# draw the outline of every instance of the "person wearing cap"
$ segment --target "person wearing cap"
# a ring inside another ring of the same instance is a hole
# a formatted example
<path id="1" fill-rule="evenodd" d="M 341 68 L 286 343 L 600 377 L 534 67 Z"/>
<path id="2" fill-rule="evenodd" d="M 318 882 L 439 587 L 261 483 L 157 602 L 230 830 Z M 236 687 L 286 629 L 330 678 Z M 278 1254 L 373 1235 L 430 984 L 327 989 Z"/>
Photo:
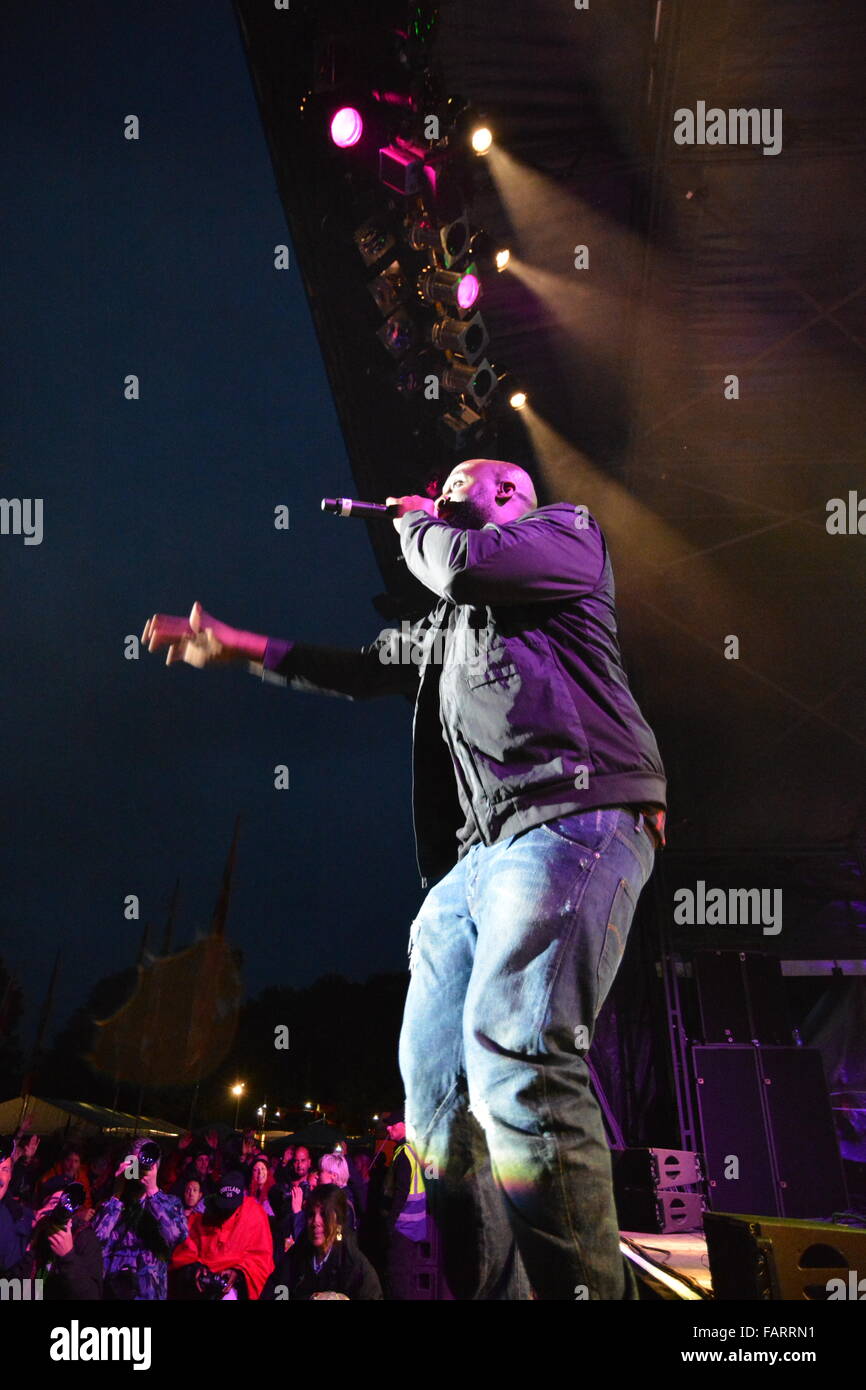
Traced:
<path id="1" fill-rule="evenodd" d="M 13 1196 L 9 1190 L 13 1169 L 14 1138 L 10 1136 L 0 1136 L 0 1276 L 15 1277 L 21 1273 L 33 1220 L 32 1209 Z"/>
<path id="2" fill-rule="evenodd" d="M 259 1201 L 245 1194 L 246 1180 L 242 1172 L 232 1172 L 224 1175 L 217 1192 L 206 1200 L 204 1212 L 191 1214 L 188 1238 L 175 1249 L 171 1262 L 173 1295 L 187 1298 L 258 1299 L 274 1265 L 270 1224 Z"/>
<path id="3" fill-rule="evenodd" d="M 135 1140 L 116 1171 L 114 1195 L 101 1205 L 94 1218 L 93 1228 L 103 1248 L 106 1299 L 145 1301 L 166 1300 L 168 1263 L 175 1246 L 187 1236 L 187 1221 L 180 1198 L 159 1190 L 157 1180 L 161 1152 L 153 1141 L 140 1138 Z"/>
<path id="4" fill-rule="evenodd" d="M 42 1298 L 47 1301 L 99 1301 L 103 1295 L 103 1265 L 102 1246 L 86 1218 L 85 1193 L 82 1183 L 55 1176 L 44 1188 L 42 1205 L 36 1213 L 28 1247 L 29 1278 L 42 1280 Z"/>

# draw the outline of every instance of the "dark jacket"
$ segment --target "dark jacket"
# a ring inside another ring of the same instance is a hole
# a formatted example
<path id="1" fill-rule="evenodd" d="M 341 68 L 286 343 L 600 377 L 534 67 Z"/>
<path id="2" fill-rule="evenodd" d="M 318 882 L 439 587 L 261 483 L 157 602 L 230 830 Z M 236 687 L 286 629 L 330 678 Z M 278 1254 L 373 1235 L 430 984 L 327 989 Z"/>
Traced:
<path id="1" fill-rule="evenodd" d="M 47 1267 L 40 1271 L 34 1258 L 33 1265 L 34 1275 L 41 1273 L 44 1280 L 43 1299 L 48 1300 L 72 1301 L 101 1300 L 103 1295 L 103 1261 L 102 1248 L 90 1224 L 77 1225 L 73 1217 L 73 1248 L 66 1256 L 52 1256 Z"/>
<path id="2" fill-rule="evenodd" d="M 401 543 L 409 570 L 439 598 L 433 609 L 417 622 L 383 630 L 370 646 L 354 651 L 271 639 L 264 654 L 263 677 L 302 690 L 316 690 L 355 699 L 400 692 L 416 696 L 413 736 L 413 810 L 418 864 L 423 887 L 445 874 L 475 841 L 491 845 L 548 820 L 601 806 L 648 803 L 666 806 L 666 778 L 655 738 L 630 692 L 618 645 L 611 564 L 600 526 L 582 509 L 560 502 L 531 511 L 515 522 L 462 531 L 420 510 L 408 512 L 400 522 Z"/>
<path id="3" fill-rule="evenodd" d="M 405 1149 L 405 1145 L 401 1143 L 395 1151 L 395 1155 L 387 1169 L 382 1189 L 382 1213 L 384 1225 L 388 1235 L 393 1233 L 398 1217 L 405 1206 L 410 1193 L 412 1174 L 412 1168 Z"/>
<path id="4" fill-rule="evenodd" d="M 334 1242 L 327 1260 L 317 1273 L 313 1267 L 313 1249 L 306 1237 L 292 1248 L 279 1260 L 262 1293 L 262 1301 L 278 1301 L 285 1298 L 285 1292 L 278 1295 L 277 1290 L 285 1289 L 291 1301 L 309 1300 L 316 1292 L 330 1292 L 343 1293 L 351 1300 L 377 1301 L 383 1298 L 380 1281 L 373 1267 L 360 1250 L 352 1233 L 344 1230 L 342 1240 Z"/>
<path id="5" fill-rule="evenodd" d="M 0 1276 L 18 1277 L 25 1272 L 26 1260 L 26 1250 L 32 1228 L 34 1212 L 31 1208 L 14 1197 L 8 1191 L 0 1202 Z"/>

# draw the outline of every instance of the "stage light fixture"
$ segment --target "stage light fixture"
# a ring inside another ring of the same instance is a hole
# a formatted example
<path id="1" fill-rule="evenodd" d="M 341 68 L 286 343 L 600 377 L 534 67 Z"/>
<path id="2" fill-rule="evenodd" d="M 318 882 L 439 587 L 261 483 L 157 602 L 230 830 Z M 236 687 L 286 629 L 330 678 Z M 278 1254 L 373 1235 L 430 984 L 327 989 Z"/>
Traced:
<path id="1" fill-rule="evenodd" d="M 521 390 L 517 390 L 512 392 L 509 398 L 509 405 L 515 410 L 521 410 L 525 408 L 528 403 L 528 398 L 525 392 Z"/>
<path id="2" fill-rule="evenodd" d="M 424 362 L 421 357 L 411 354 L 400 362 L 393 379 L 393 384 L 399 393 L 406 396 L 415 394 L 424 387 L 425 374 L 435 374 L 432 364 Z"/>
<path id="3" fill-rule="evenodd" d="M 401 145 L 397 143 L 379 148 L 379 179 L 385 186 L 406 197 L 413 196 L 421 192 L 423 184 L 424 162 L 424 151 L 407 144 Z"/>
<path id="4" fill-rule="evenodd" d="M 452 359 L 441 375 L 441 384 L 444 389 L 458 395 L 468 395 L 476 407 L 482 408 L 499 384 L 495 371 L 486 359 L 475 365 Z"/>
<path id="5" fill-rule="evenodd" d="M 471 364 L 477 363 L 489 342 L 489 335 L 480 312 L 468 320 L 445 318 L 437 321 L 432 327 L 430 335 L 432 344 L 441 350 L 455 353 Z"/>
<path id="6" fill-rule="evenodd" d="M 419 329 L 405 309 L 401 307 L 395 311 L 377 331 L 378 339 L 392 356 L 398 359 L 403 357 L 419 340 Z"/>
<path id="7" fill-rule="evenodd" d="M 400 263 L 395 260 L 370 282 L 367 287 L 383 316 L 389 316 L 405 298 L 408 292 L 407 282 Z"/>
<path id="8" fill-rule="evenodd" d="M 481 287 L 478 276 L 470 272 L 457 272 L 436 268 L 431 268 L 422 272 L 418 281 L 418 291 L 428 303 L 456 304 L 459 309 L 465 312 L 472 308 L 479 296 Z"/>
<path id="9" fill-rule="evenodd" d="M 474 441 L 481 439 L 486 431 L 486 423 L 481 415 L 465 403 L 452 410 L 437 419 L 437 429 L 441 437 L 456 451 L 466 450 Z"/>
<path id="10" fill-rule="evenodd" d="M 438 226 L 422 220 L 412 226 L 410 237 L 413 248 L 419 250 L 432 247 L 443 255 L 447 269 L 464 255 L 469 244 L 469 224 L 464 214 Z"/>
<path id="11" fill-rule="evenodd" d="M 471 145 L 476 154 L 481 155 L 487 154 L 491 147 L 493 142 L 493 135 L 489 128 L 485 126 L 479 126 L 473 132 L 471 138 Z"/>
<path id="12" fill-rule="evenodd" d="M 338 109 L 331 119 L 330 124 L 330 135 L 334 144 L 340 148 L 349 148 L 357 144 L 361 137 L 363 130 L 363 120 L 358 110 L 350 105 Z"/>
<path id="13" fill-rule="evenodd" d="M 471 262 L 476 262 L 484 268 L 494 268 L 498 271 L 504 269 L 510 259 L 510 251 L 495 240 L 490 233 L 484 230 L 474 232 L 470 240 L 468 249 Z"/>
<path id="14" fill-rule="evenodd" d="M 479 297 L 481 288 L 480 281 L 477 276 L 471 273 L 462 275 L 457 291 L 457 303 L 459 308 L 465 311 L 470 310 Z"/>
<path id="15" fill-rule="evenodd" d="M 353 238 L 365 265 L 369 267 L 373 265 L 395 246 L 395 237 L 377 219 L 370 219 L 355 230 Z"/>

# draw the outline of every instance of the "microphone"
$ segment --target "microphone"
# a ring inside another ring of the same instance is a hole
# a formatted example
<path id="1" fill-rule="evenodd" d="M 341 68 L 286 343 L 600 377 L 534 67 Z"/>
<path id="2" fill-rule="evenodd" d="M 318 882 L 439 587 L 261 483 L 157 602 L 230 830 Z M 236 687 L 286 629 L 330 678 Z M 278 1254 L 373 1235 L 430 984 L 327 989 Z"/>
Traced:
<path id="1" fill-rule="evenodd" d="M 395 514 L 393 508 L 384 504 L 371 503 L 348 498 L 323 498 L 321 502 L 322 511 L 342 517 L 359 517 L 365 519 L 390 517 Z"/>

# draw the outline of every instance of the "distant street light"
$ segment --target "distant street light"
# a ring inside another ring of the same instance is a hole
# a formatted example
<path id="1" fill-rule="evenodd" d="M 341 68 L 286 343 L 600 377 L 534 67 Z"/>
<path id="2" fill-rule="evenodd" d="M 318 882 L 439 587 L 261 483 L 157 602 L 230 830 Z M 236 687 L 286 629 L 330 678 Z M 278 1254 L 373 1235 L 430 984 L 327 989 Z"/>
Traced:
<path id="1" fill-rule="evenodd" d="M 231 1094 L 235 1096 L 236 1100 L 234 1127 L 237 1131 L 238 1126 L 239 1106 L 241 1097 L 245 1091 L 245 1083 L 237 1083 L 230 1088 Z"/>

